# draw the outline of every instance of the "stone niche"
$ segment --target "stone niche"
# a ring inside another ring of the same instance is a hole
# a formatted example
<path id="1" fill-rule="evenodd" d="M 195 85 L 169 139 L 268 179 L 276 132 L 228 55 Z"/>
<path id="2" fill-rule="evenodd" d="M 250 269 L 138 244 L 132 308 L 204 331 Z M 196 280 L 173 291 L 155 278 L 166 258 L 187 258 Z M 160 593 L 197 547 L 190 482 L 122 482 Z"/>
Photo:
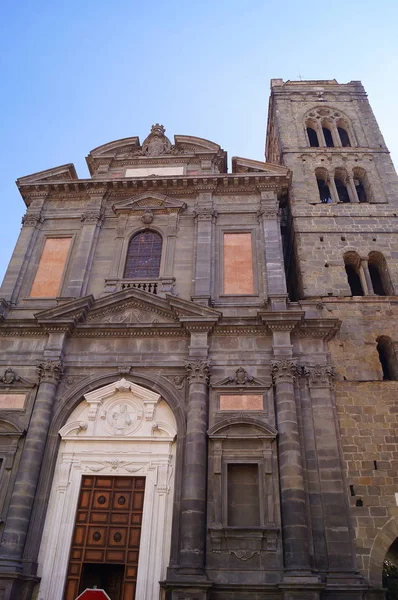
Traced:
<path id="1" fill-rule="evenodd" d="M 273 427 L 253 418 L 240 414 L 235 417 L 231 416 L 216 424 L 208 431 L 209 439 L 209 464 L 208 487 L 209 500 L 208 523 L 208 546 L 207 565 L 210 570 L 215 569 L 211 576 L 222 577 L 221 570 L 240 571 L 250 572 L 251 583 L 263 583 L 267 580 L 266 569 L 274 571 L 282 567 L 280 532 L 279 492 L 276 445 L 277 432 Z"/>

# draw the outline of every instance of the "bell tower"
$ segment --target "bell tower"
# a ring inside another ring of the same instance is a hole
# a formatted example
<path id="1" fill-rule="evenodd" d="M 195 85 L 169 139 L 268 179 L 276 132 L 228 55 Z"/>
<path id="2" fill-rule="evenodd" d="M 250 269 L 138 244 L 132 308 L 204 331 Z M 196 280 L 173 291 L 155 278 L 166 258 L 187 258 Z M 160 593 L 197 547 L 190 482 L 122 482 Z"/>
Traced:
<path id="1" fill-rule="evenodd" d="M 266 150 L 267 161 L 287 166 L 293 174 L 289 205 L 286 210 L 285 222 L 290 239 L 285 245 L 286 264 L 289 290 L 292 299 L 370 295 L 389 295 L 397 289 L 397 259 L 392 251 L 398 204 L 398 180 L 386 146 L 362 85 L 358 80 L 341 85 L 334 80 L 284 82 L 280 79 L 272 79 L 271 84 Z M 387 273 L 386 260 L 390 268 Z"/>
<path id="2" fill-rule="evenodd" d="M 288 167 L 293 175 L 289 195 L 281 204 L 286 276 L 291 308 L 298 306 L 316 323 L 317 318 L 334 317 L 340 321 L 340 329 L 335 338 L 325 342 L 325 357 L 335 375 L 330 394 L 330 413 L 328 419 L 336 421 L 343 489 L 347 502 L 347 515 L 351 524 L 350 537 L 354 543 L 358 572 L 369 589 L 361 598 L 384 598 L 382 587 L 389 587 L 383 562 L 397 546 L 397 465 L 396 461 L 397 433 L 396 396 L 398 389 L 398 179 L 387 148 L 361 83 L 357 80 L 341 85 L 335 80 L 307 81 L 287 81 L 272 79 L 266 145 L 267 161 Z M 314 452 L 318 465 L 331 458 L 329 449 L 324 453 L 319 445 Z M 327 404 L 317 397 L 313 402 L 313 414 L 320 414 Z M 336 551 L 328 541 L 329 560 L 334 560 Z M 320 356 L 313 352 L 311 361 L 318 362 Z M 332 514 L 328 506 L 323 515 Z M 308 444 L 308 432 L 303 437 Z M 308 478 L 313 477 L 308 466 Z M 297 354 L 302 351 L 297 343 Z"/>

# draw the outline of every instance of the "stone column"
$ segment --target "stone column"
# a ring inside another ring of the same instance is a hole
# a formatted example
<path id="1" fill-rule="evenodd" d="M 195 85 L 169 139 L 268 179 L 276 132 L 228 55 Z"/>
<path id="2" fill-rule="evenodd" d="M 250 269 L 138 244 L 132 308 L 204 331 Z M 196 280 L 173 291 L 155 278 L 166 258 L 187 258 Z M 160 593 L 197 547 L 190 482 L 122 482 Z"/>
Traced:
<path id="1" fill-rule="evenodd" d="M 199 198 L 199 202 L 195 209 L 194 213 L 196 221 L 196 251 L 195 274 L 195 284 L 194 293 L 192 297 L 192 301 L 208 306 L 211 297 L 212 265 L 214 256 L 212 240 L 212 235 L 213 225 L 216 215 L 212 205 L 212 194 L 208 193 L 206 194 L 202 193 Z"/>
<path id="2" fill-rule="evenodd" d="M 303 366 L 303 375 L 307 378 L 312 408 L 312 416 L 317 454 L 317 462 L 319 477 L 322 506 L 327 508 L 323 512 L 323 523 L 328 555 L 328 580 L 332 583 L 334 579 L 338 579 L 342 573 L 355 569 L 355 551 L 353 547 L 346 486 L 345 487 L 339 444 L 338 431 L 332 393 L 334 370 L 330 365 L 321 365 Z"/>
<path id="3" fill-rule="evenodd" d="M 359 203 L 359 200 L 356 189 L 353 179 L 350 175 L 348 175 L 346 184 L 349 191 L 349 193 L 350 199 L 352 203 Z"/>
<path id="4" fill-rule="evenodd" d="M 286 309 L 287 289 L 284 266 L 282 240 L 280 228 L 279 203 L 275 191 L 263 191 L 261 193 L 260 209 L 258 216 L 263 229 L 267 285 L 266 294 L 270 300 L 270 308 L 278 310 Z"/>
<path id="5" fill-rule="evenodd" d="M 34 248 L 43 219 L 42 214 L 42 209 L 48 192 L 39 192 L 34 195 L 27 211 L 22 220 L 22 228 L 3 281 L 0 294 L 6 300 L 15 303 L 18 297 L 21 286 Z"/>
<path id="6" fill-rule="evenodd" d="M 95 190 L 90 196 L 90 200 L 86 211 L 80 216 L 83 223 L 79 236 L 77 247 L 74 253 L 72 265 L 66 295 L 77 298 L 85 294 L 87 289 L 88 281 L 93 259 L 97 239 L 99 230 L 103 221 L 103 214 L 101 206 L 104 194 L 104 190 L 99 191 Z"/>
<path id="7" fill-rule="evenodd" d="M 271 363 L 272 375 L 276 390 L 276 407 L 278 438 L 278 447 L 281 499 L 281 504 L 285 569 L 292 572 L 309 571 L 310 565 L 305 483 L 304 481 L 298 422 L 294 388 L 294 383 L 297 372 L 297 363 L 295 359 L 289 358 L 273 359 Z"/>
<path id="8" fill-rule="evenodd" d="M 360 267 L 363 271 L 364 276 L 365 278 L 367 289 L 365 288 L 364 289 L 365 294 L 371 295 L 375 295 L 375 294 L 372 281 L 369 270 L 368 259 L 366 258 L 361 258 L 361 263 Z"/>
<path id="9" fill-rule="evenodd" d="M 38 372 L 39 386 L 19 466 L 7 516 L 0 548 L 0 571 L 6 571 L 13 570 L 18 572 L 22 570 L 21 562 L 37 485 L 41 468 L 54 401 L 58 383 L 62 374 L 62 365 L 60 360 L 51 360 L 45 359 L 37 365 Z"/>
<path id="10" fill-rule="evenodd" d="M 203 574 L 205 558 L 206 518 L 207 449 L 208 399 L 209 362 L 200 360 L 186 361 L 186 369 L 189 388 L 187 419 L 181 505 L 181 529 L 180 566 L 190 573 Z"/>

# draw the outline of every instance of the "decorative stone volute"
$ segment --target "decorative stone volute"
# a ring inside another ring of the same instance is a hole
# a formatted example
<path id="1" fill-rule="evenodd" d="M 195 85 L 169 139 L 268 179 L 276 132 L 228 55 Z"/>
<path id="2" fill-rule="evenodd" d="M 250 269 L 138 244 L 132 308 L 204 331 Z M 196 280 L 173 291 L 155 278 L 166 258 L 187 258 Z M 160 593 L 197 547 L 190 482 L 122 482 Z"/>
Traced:
<path id="1" fill-rule="evenodd" d="M 187 379 L 189 384 L 194 383 L 203 383 L 207 385 L 209 382 L 210 369 L 210 365 L 209 361 L 202 361 L 199 360 L 195 361 L 186 361 L 185 366 L 187 375 Z"/>
<path id="2" fill-rule="evenodd" d="M 63 373 L 63 369 L 62 364 L 60 360 L 50 360 L 49 359 L 38 362 L 37 366 L 37 370 L 39 383 L 49 382 L 50 383 L 58 383 Z"/>
<path id="3" fill-rule="evenodd" d="M 276 384 L 286 382 L 293 383 L 298 374 L 297 359 L 272 359 L 271 362 L 271 371 L 274 383 Z"/>

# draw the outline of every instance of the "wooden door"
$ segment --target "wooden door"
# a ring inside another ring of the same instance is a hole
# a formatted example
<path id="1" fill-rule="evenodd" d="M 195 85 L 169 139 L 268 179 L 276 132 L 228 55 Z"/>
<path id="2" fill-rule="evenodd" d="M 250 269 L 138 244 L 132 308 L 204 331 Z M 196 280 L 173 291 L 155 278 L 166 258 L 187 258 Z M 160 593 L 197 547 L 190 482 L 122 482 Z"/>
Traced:
<path id="1" fill-rule="evenodd" d="M 82 590 L 81 587 L 90 581 L 92 586 L 98 575 L 98 585 L 110 586 L 108 594 L 112 600 L 134 600 L 135 595 L 145 484 L 145 477 L 125 477 L 83 476 L 82 481 L 71 548 L 64 600 L 74 600 Z"/>

